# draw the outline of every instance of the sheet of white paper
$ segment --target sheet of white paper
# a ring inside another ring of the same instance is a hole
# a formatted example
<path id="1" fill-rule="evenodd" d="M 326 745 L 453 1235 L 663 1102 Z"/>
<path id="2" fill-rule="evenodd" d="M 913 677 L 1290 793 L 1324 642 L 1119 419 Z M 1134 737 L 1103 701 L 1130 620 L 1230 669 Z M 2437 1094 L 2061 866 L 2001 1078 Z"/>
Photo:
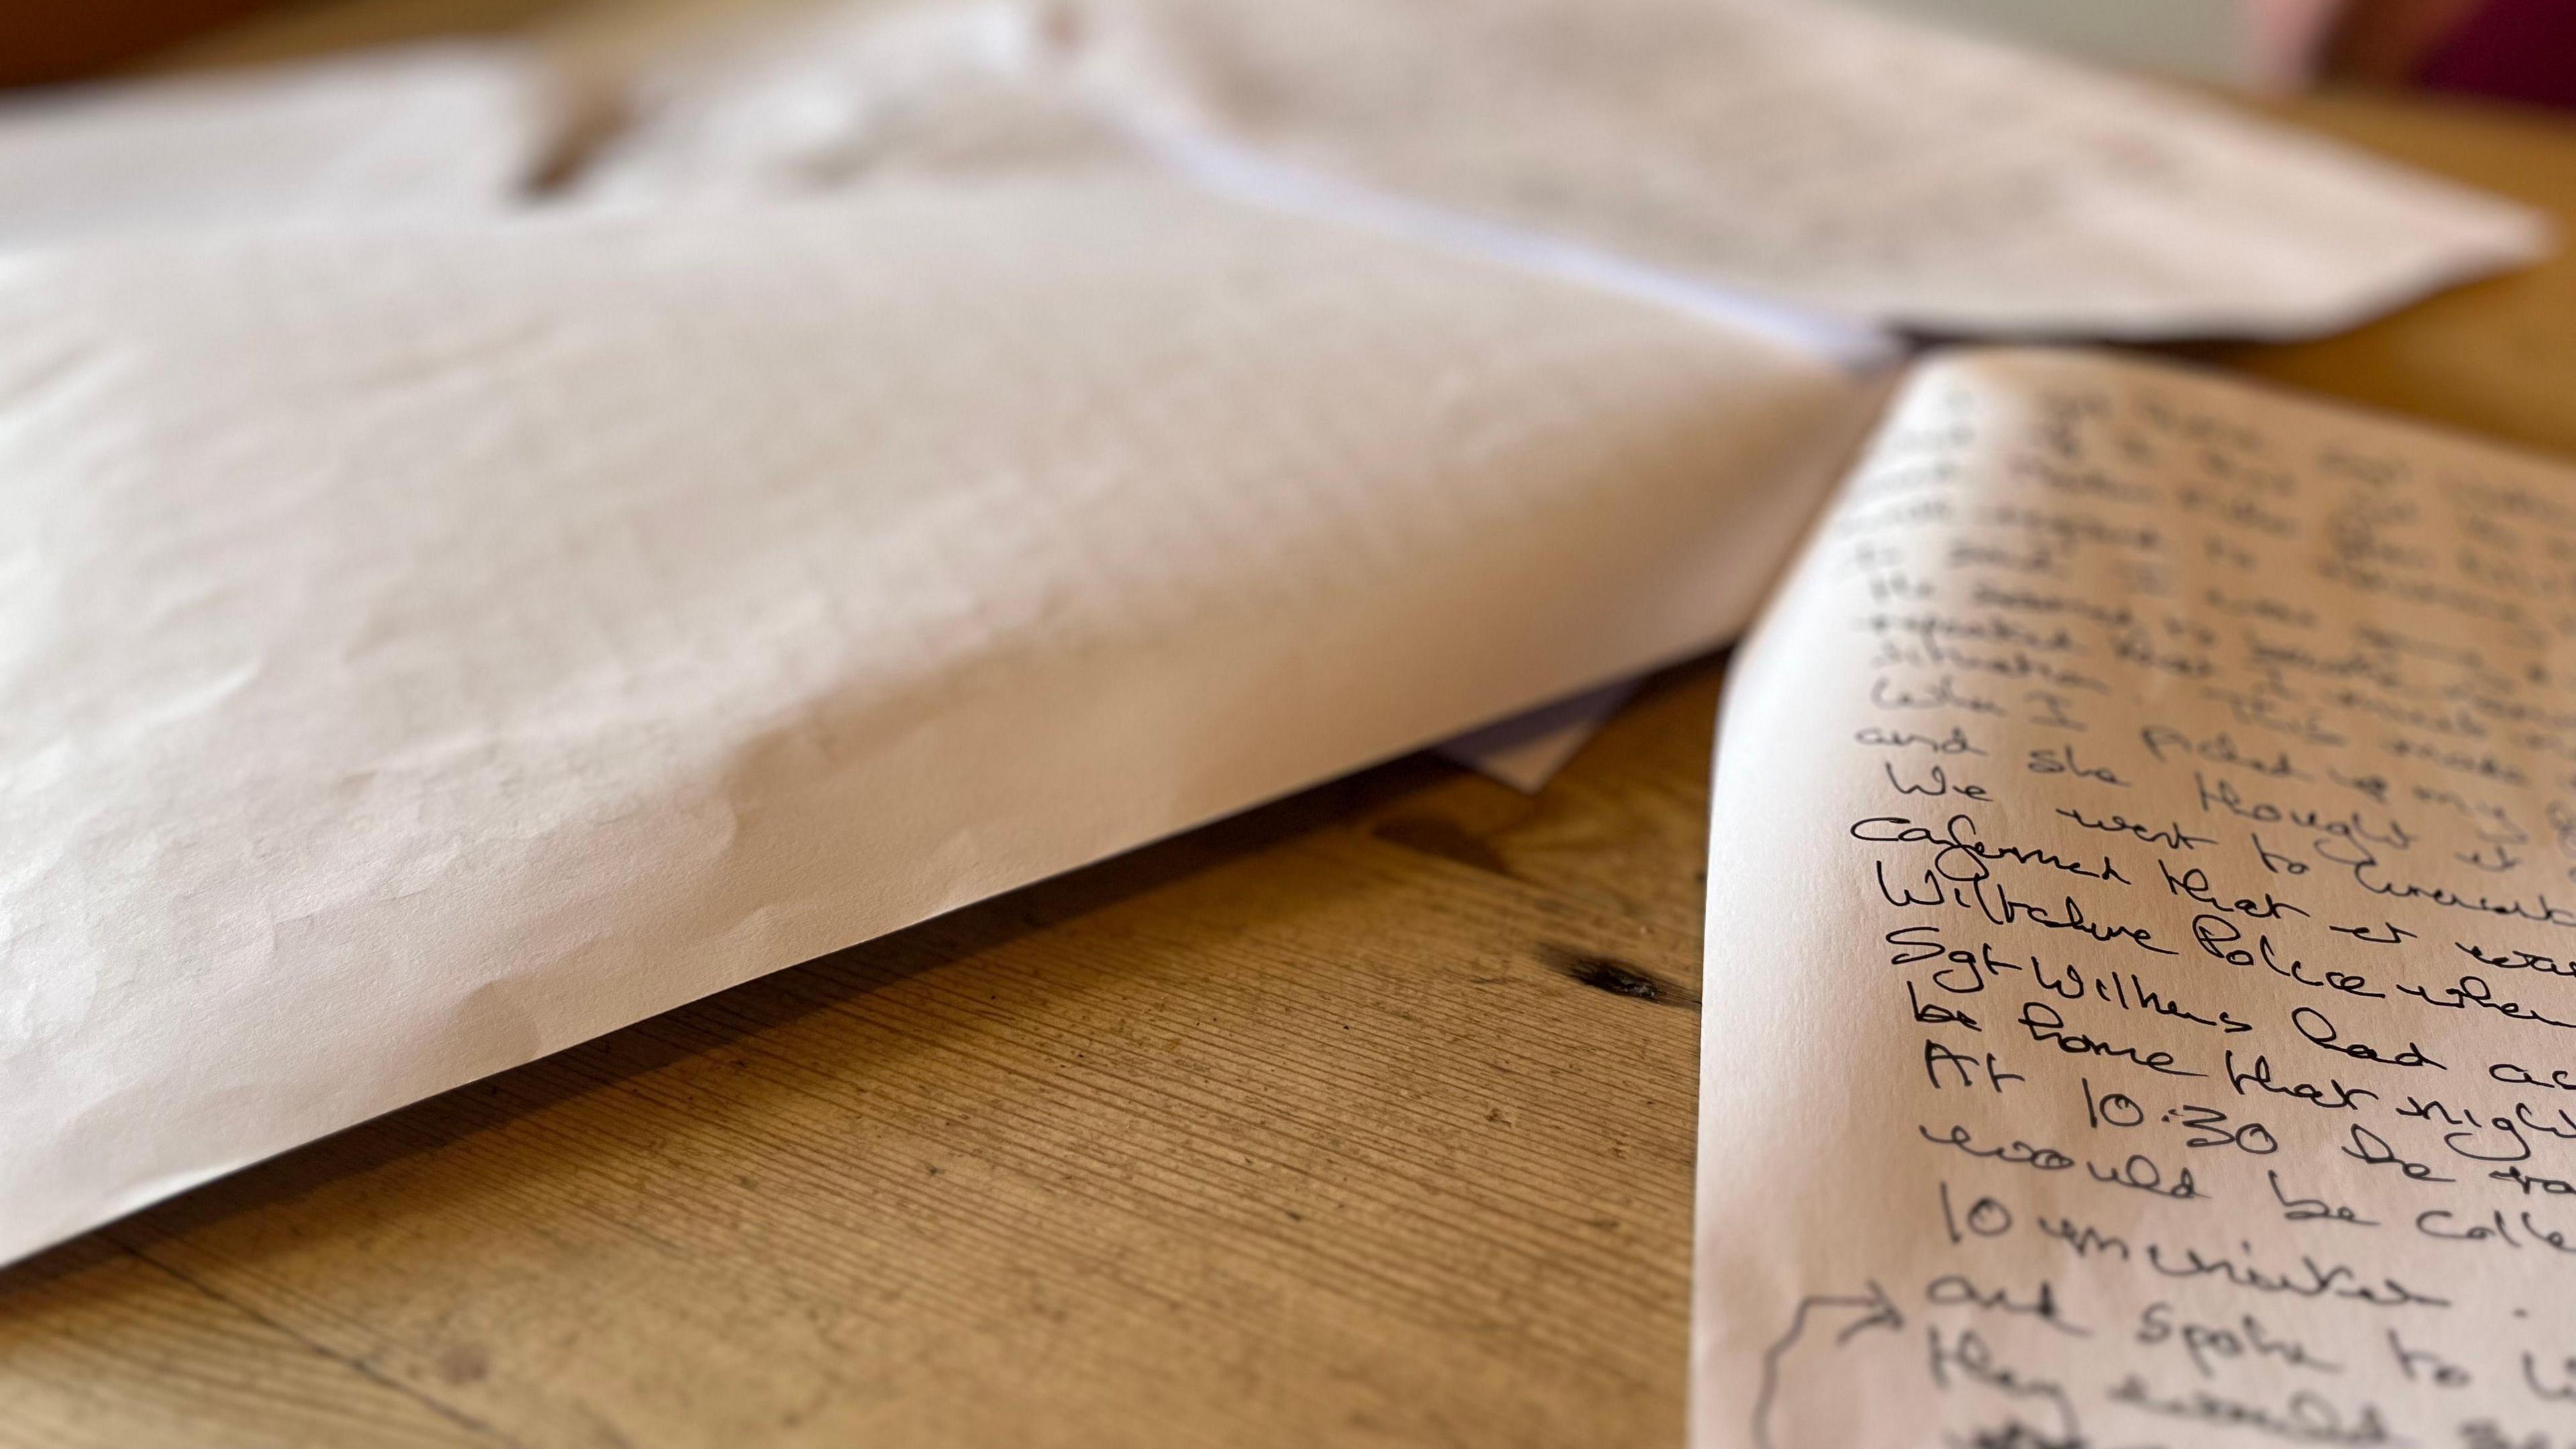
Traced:
<path id="1" fill-rule="evenodd" d="M 638 205 L 707 204 L 855 186 L 884 177 L 1151 164 L 1110 117 L 1066 81 L 1069 33 L 1033 0 L 916 0 L 892 5 L 861 0 L 738 14 L 722 10 L 694 28 L 664 15 L 649 17 L 640 36 L 621 28 L 617 12 L 558 39 L 559 64 L 610 94 L 621 120 L 571 179 L 571 192 L 585 201 Z"/>
<path id="2" fill-rule="evenodd" d="M 167 232 L 356 221 L 400 222 L 488 213 L 519 204 L 554 146 L 560 117 L 548 70 L 512 48 L 450 44 L 380 51 L 322 62 L 38 92 L 0 104 L 0 248 Z"/>
<path id="3" fill-rule="evenodd" d="M 2546 244 L 2543 223 L 2528 211 L 2139 82 L 1812 0 L 1303 0 L 1080 0 L 1075 64 L 1102 103 L 1164 132 L 1230 138 L 1276 159 L 1817 311 L 1952 334 L 2295 335 L 2337 330 L 2453 280 L 2528 260 Z"/>
<path id="4" fill-rule="evenodd" d="M 686 11 L 647 12 L 638 22 L 611 13 L 560 38 L 565 66 L 615 94 L 623 123 L 595 149 L 570 188 L 581 203 L 640 210 L 674 206 L 718 206 L 862 186 L 890 178 L 1171 169 L 1221 194 L 1274 210 L 1350 223 L 1766 333 L 1861 372 L 1883 372 L 1897 357 L 1894 341 L 1866 327 L 1815 317 L 1568 243 L 1372 192 L 1325 175 L 1281 167 L 1210 134 L 1169 132 L 1077 85 L 1072 70 L 1086 23 L 1073 7 L 1006 0 L 936 0 L 908 5 L 859 4 L 753 8 L 710 4 L 694 24 Z M 1487 725 L 1440 748 L 1450 758 L 1525 793 L 1542 789 L 1628 696 L 1621 684 Z M 1748 549 L 1725 566 L 1758 575 L 1776 568 L 1777 560 Z"/>
<path id="5" fill-rule="evenodd" d="M 1849 1449 L 1925 1445 L 2560 1445 L 2576 1439 L 2576 750 L 2576 470 L 2192 372 L 2092 354 L 2003 351 L 1954 355 L 1920 369 L 1735 666 L 1717 766 L 1706 972 L 1693 1421 L 1700 1449 Z"/>
<path id="6" fill-rule="evenodd" d="M 1266 209 L 1347 222 L 1769 333 L 1863 371 L 1883 369 L 1896 355 L 1895 341 L 1875 328 L 1793 307 L 1706 279 L 1664 270 L 1551 231 L 1520 228 L 1276 160 L 1205 128 L 1183 125 L 1148 96 L 1083 80 L 1087 41 L 1101 23 L 1076 5 L 1035 0 L 923 0 L 897 7 L 862 1 L 778 10 L 713 9 L 696 28 L 657 14 L 635 34 L 609 21 L 564 36 L 555 48 L 561 66 L 614 95 L 624 122 L 592 151 L 567 188 L 578 203 L 633 209 L 729 205 L 752 199 L 840 190 L 905 176 L 1166 171 Z"/>
<path id="7" fill-rule="evenodd" d="M 1460 736 L 1440 746 L 1439 754 L 1513 788 L 1532 795 L 1541 790 L 1626 703 L 1636 690 L 1634 681 L 1623 681 L 1559 700 Z"/>
<path id="8" fill-rule="evenodd" d="M 396 235 L 331 232 L 0 259 L 0 462 L 13 518 L 0 547 L 0 935 L 12 989 L 0 1033 L 0 1260 L 353 1121 L 685 1001 L 1707 644 L 1742 627 L 1768 574 L 1726 566 L 1746 549 L 1785 554 L 1866 418 L 1868 399 L 1832 367 L 1699 321 L 1350 231 L 1243 210 L 1165 181 L 884 185 L 857 199 L 645 217 L 578 217 Z"/>

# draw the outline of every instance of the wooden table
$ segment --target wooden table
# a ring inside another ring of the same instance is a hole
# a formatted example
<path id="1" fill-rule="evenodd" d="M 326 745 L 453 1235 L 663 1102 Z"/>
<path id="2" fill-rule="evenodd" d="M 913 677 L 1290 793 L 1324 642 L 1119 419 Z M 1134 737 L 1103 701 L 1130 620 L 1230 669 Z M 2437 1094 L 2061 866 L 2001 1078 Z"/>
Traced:
<path id="1" fill-rule="evenodd" d="M 1536 799 L 1418 757 L 770 978 L 346 1132 L 0 1272 L 0 1443 L 34 1445 L 1444 1444 L 1616 1446 L 1678 1442 L 1684 1381 L 1705 778 L 1721 663 L 1708 659 L 1662 675 Z M 2221 363 L 2576 455 L 2576 264 L 2565 262 L 2441 298 L 2345 338 L 2305 347 L 2192 349 Z M 2286 117 L 2551 207 L 2576 231 L 2576 127 L 2403 101 L 2328 97 L 2280 106 Z"/>

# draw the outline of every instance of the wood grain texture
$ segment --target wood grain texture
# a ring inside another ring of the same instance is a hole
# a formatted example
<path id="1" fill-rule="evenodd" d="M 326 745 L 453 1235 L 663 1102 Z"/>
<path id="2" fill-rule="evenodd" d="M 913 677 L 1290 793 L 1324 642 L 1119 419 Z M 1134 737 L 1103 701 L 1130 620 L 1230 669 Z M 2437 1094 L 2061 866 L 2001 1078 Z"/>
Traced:
<path id="1" fill-rule="evenodd" d="M 1694 932 L 1623 904 L 1640 884 L 1541 886 L 1517 863 L 1565 851 L 1565 811 L 1411 761 L 768 979 L 341 1135 L 100 1233 L 11 1274 L 0 1330 L 0 1440 L 42 1421 L 30 1443 L 188 1442 L 208 1415 L 258 1408 L 243 1437 L 580 1444 L 1131 1442 L 1152 1425 L 1233 1443 L 1625 1443 L 1669 1439 L 1678 1407 L 1692 1110 Z M 1586 856 L 1634 839 L 1625 874 L 1692 895 L 1699 792 L 1692 784 L 1623 802 Z M 1620 724 L 1627 737 L 1704 735 L 1716 673 L 1705 666 L 1667 681 Z M 86 1344 L 77 1374 L 21 1368 Z"/>
<path id="2" fill-rule="evenodd" d="M 1705 782 L 1720 663 L 1705 660 L 1662 675 L 1535 800 L 1422 758 L 1401 762 L 733 991 L 351 1130 L 0 1273 L 0 1445 L 1132 1445 L 1673 1445 L 1681 1436 Z M 2564 260 L 2313 347 L 2207 350 L 2226 364 L 2547 447 L 2576 452 L 2576 272 Z M 2287 115 L 2555 207 L 2576 207 L 2576 136 L 2558 126 L 2358 97 L 2293 103 Z"/>

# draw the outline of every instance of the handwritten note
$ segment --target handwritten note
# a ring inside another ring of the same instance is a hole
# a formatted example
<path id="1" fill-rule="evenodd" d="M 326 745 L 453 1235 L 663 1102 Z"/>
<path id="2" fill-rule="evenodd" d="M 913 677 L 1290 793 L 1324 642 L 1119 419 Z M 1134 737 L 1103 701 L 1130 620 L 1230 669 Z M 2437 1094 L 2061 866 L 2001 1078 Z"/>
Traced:
<path id="1" fill-rule="evenodd" d="M 1701 1446 L 2308 1444 L 2553 1449 L 2576 1443 L 2576 474 L 2466 442 L 2157 365 L 2037 350 L 1960 353 L 1918 371 L 1738 667 L 1721 736 L 1708 936 L 1694 1433 Z"/>

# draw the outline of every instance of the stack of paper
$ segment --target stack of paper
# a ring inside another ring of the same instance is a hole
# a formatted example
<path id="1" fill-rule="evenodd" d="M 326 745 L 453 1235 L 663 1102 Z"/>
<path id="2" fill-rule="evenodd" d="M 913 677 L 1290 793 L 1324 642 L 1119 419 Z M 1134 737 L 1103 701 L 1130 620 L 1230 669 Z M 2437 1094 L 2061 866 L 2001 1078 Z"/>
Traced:
<path id="1" fill-rule="evenodd" d="M 1 184 L 0 335 L 0 468 L 13 504 L 0 567 L 0 935 L 17 992 L 0 1034 L 0 1258 L 22 1253 L 262 1155 L 722 987 L 1733 637 L 1782 563 L 1874 401 L 1867 322 L 2132 333 L 2325 327 L 2540 244 L 2521 212 L 2119 83 L 1854 17 L 1763 3 L 1327 8 L 1294 25 L 1234 0 L 831 14 L 611 73 L 628 117 L 540 200 L 523 183 L 570 139 L 530 87 L 409 66 L 362 127 L 275 120 L 362 71 L 97 101 L 22 125 L 56 156 Z M 240 164 L 170 184 L 156 128 L 212 95 L 241 128 Z"/>

